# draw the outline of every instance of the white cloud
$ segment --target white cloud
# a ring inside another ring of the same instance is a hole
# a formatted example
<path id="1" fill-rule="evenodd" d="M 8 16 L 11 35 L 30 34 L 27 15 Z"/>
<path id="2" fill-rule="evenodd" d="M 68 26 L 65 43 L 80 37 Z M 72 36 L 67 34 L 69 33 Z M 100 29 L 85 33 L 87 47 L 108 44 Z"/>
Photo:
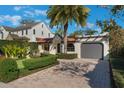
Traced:
<path id="1" fill-rule="evenodd" d="M 38 22 L 42 22 L 41 21 L 40 19 L 38 19 L 34 21 Z"/>
<path id="2" fill-rule="evenodd" d="M 19 6 L 15 6 L 14 9 L 16 11 L 18 11 L 23 7 Z"/>
<path id="3" fill-rule="evenodd" d="M 37 15 L 41 15 L 46 16 L 46 14 L 47 10 L 34 10 L 34 13 Z"/>
<path id="4" fill-rule="evenodd" d="M 99 28 L 99 27 L 95 29 L 96 31 L 101 32 L 102 31 L 101 28 Z"/>
<path id="5" fill-rule="evenodd" d="M 0 19 L 2 19 L 1 22 L 9 22 L 13 25 L 15 26 L 18 25 L 20 20 L 22 19 L 21 16 L 17 15 L 12 16 L 10 15 L 0 15 Z"/>
<path id="6" fill-rule="evenodd" d="M 29 6 L 15 6 L 14 9 L 16 11 L 20 11 L 22 9 L 29 8 Z"/>
<path id="7" fill-rule="evenodd" d="M 33 17 L 34 15 L 34 13 L 30 11 L 24 11 L 25 14 L 23 15 L 27 17 L 29 16 Z"/>
<path id="8" fill-rule="evenodd" d="M 89 23 L 89 21 L 86 25 L 86 27 L 91 29 L 92 27 L 93 29 L 94 25 L 93 23 Z"/>
<path id="9" fill-rule="evenodd" d="M 50 20 L 46 19 L 45 21 L 48 25 L 50 22 Z"/>
<path id="10" fill-rule="evenodd" d="M 35 16 L 46 16 L 46 14 L 47 10 L 41 10 L 35 9 L 37 10 L 29 11 L 24 11 L 25 14 L 23 15 L 27 17 L 28 16 L 34 17 Z"/>

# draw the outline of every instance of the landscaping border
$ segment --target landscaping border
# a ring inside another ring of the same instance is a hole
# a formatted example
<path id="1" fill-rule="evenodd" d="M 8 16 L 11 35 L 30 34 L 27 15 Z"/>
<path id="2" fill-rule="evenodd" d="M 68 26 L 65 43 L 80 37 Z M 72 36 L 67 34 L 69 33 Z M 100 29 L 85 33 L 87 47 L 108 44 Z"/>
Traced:
<path id="1" fill-rule="evenodd" d="M 112 88 L 117 88 L 117 86 L 116 86 L 113 74 L 112 67 L 110 59 L 109 60 L 109 68 L 110 74 L 110 78 L 111 82 L 110 80 Z"/>

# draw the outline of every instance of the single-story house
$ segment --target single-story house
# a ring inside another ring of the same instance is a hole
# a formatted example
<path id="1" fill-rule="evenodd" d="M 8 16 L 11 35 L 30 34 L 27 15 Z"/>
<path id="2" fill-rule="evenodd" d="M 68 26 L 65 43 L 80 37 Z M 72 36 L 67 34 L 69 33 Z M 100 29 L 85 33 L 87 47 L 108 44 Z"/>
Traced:
<path id="1" fill-rule="evenodd" d="M 81 37 L 68 37 L 67 42 L 68 42 L 67 49 L 67 53 L 76 53 L 78 56 L 78 58 L 83 58 L 104 59 L 108 59 L 109 55 L 108 57 L 109 51 L 109 34 L 107 33 L 102 33 L 104 34 L 96 35 L 88 35 Z M 53 38 L 44 38 L 40 37 L 36 38 L 36 40 L 39 45 L 39 49 L 40 53 L 49 53 L 51 54 L 64 53 L 64 49 L 63 38 L 59 35 L 56 34 Z"/>

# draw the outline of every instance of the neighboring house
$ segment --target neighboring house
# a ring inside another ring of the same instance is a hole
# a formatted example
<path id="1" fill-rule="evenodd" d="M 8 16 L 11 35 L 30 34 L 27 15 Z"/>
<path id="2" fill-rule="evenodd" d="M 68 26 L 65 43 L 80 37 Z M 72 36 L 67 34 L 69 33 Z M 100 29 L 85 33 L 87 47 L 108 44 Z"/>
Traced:
<path id="1" fill-rule="evenodd" d="M 75 37 L 68 37 L 67 41 L 68 41 L 67 49 L 67 53 L 76 53 L 78 56 L 78 58 L 86 58 L 101 59 L 107 59 L 109 58 L 108 53 L 109 55 L 109 42 L 108 33 L 104 33 L 100 35 L 94 35 L 88 36 L 88 35 L 86 36 L 74 38 Z M 64 53 L 64 47 L 63 38 L 60 36 L 56 34 L 53 38 L 37 38 L 37 41 L 39 45 L 39 49 L 41 53 L 49 53 L 51 54 Z"/>
<path id="2" fill-rule="evenodd" d="M 48 26 L 43 22 L 35 22 L 37 23 L 24 24 L 15 28 L 10 27 L 6 26 L 1 26 L 1 30 L 0 31 L 1 31 L 0 35 L 0 39 L 6 40 L 7 38 L 8 40 L 8 35 L 11 35 L 9 34 L 14 35 L 18 35 L 18 37 L 26 37 L 30 39 L 29 41 L 32 42 L 36 42 L 36 38 L 39 37 L 48 38 L 52 38 L 54 35 L 50 30 Z"/>

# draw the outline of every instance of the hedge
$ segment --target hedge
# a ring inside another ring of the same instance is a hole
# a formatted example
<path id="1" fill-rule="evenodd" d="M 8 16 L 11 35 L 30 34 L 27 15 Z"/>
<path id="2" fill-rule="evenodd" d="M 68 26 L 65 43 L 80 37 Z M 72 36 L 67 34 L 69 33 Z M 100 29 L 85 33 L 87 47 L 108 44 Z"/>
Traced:
<path id="1" fill-rule="evenodd" d="M 124 59 L 120 58 L 110 58 L 110 62 L 112 66 L 112 72 L 113 76 L 112 79 L 113 77 L 115 87 L 122 88 L 124 87 Z"/>
<path id="2" fill-rule="evenodd" d="M 16 59 L 7 58 L 7 59 L 3 57 L 3 58 L 0 59 L 0 81 L 4 82 L 6 82 L 4 83 L 9 82 L 18 78 L 21 77 L 28 75 L 35 72 L 39 71 L 39 69 L 43 69 L 42 70 L 58 63 L 57 61 L 57 57 L 54 55 L 50 55 L 46 56 L 37 58 L 26 59 L 22 59 L 14 60 Z"/>
<path id="3" fill-rule="evenodd" d="M 4 82 L 8 82 L 14 80 L 18 78 L 18 69 L 17 65 L 16 60 L 8 58 L 9 59 L 5 59 L 1 62 L 0 63 L 0 81 Z"/>
<path id="4" fill-rule="evenodd" d="M 32 70 L 44 67 L 52 64 L 57 63 L 57 59 L 56 56 L 50 55 L 49 56 L 37 58 L 34 58 L 23 61 L 24 67 L 27 69 Z"/>
<path id="5" fill-rule="evenodd" d="M 60 59 L 72 59 L 77 58 L 77 54 L 73 53 L 74 54 L 69 54 L 59 53 L 61 54 L 57 54 L 57 58 Z"/>
<path id="6" fill-rule="evenodd" d="M 113 70 L 113 75 L 116 87 L 120 88 L 124 88 L 124 78 L 122 74 L 118 71 L 117 70 Z"/>

